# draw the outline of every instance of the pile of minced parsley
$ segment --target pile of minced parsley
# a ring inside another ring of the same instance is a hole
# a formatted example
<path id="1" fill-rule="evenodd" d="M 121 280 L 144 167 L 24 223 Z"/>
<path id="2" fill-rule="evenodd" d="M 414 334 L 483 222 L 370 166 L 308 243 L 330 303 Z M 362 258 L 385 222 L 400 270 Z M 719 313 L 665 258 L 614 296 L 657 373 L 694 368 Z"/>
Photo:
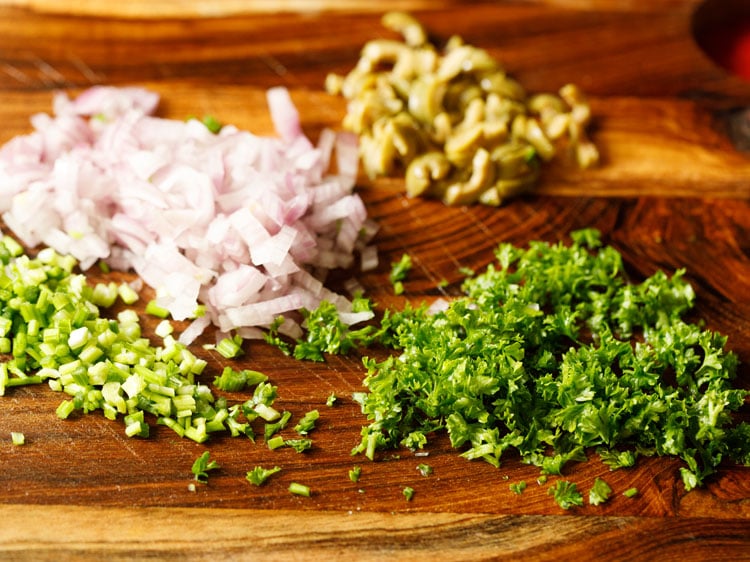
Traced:
<path id="1" fill-rule="evenodd" d="M 422 449 L 434 433 L 446 431 L 452 444 L 466 459 L 481 459 L 499 467 L 503 455 L 515 452 L 524 462 L 540 467 L 544 474 L 560 474 L 568 462 L 585 460 L 587 452 L 596 451 L 612 469 L 634 465 L 638 456 L 677 456 L 685 462 L 680 471 L 686 490 L 701 485 L 724 459 L 750 465 L 750 425 L 733 421 L 733 414 L 743 406 L 749 391 L 732 387 L 739 366 L 736 355 L 725 349 L 726 337 L 685 320 L 696 296 L 680 270 L 671 277 L 660 271 L 638 284 L 629 282 L 620 253 L 602 244 L 598 230 L 588 229 L 573 232 L 571 245 L 531 242 L 526 249 L 503 243 L 496 250 L 496 263 L 464 280 L 463 295 L 449 302 L 438 312 L 424 305 L 386 311 L 378 325 L 351 331 L 337 321 L 332 306 L 307 314 L 308 339 L 295 349 L 297 357 L 320 359 L 310 348 L 330 352 L 346 351 L 356 346 L 381 345 L 397 352 L 380 361 L 366 356 L 366 391 L 355 396 L 370 423 L 362 429 L 362 441 L 353 451 L 373 459 L 378 449 L 402 447 Z"/>

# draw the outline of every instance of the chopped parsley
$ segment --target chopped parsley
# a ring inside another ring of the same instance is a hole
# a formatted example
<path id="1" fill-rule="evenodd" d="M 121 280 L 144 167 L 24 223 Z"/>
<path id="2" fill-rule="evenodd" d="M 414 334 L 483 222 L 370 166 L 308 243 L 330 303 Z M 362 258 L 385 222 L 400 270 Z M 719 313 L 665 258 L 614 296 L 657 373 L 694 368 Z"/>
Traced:
<path id="1" fill-rule="evenodd" d="M 415 490 L 411 487 L 408 486 L 403 488 L 402 493 L 406 500 L 407 501 L 411 501 L 415 493 Z"/>
<path id="2" fill-rule="evenodd" d="M 406 278 L 413 265 L 411 257 L 409 254 L 404 253 L 398 262 L 393 262 L 391 265 L 391 271 L 389 277 L 389 279 L 393 287 L 394 294 L 399 295 L 403 293 L 404 289 L 403 282 Z"/>
<path id="3" fill-rule="evenodd" d="M 558 480 L 555 484 L 549 488 L 548 493 L 549 495 L 553 495 L 556 502 L 561 508 L 567 510 L 575 506 L 583 506 L 583 495 L 578 491 L 577 484 L 563 480 Z"/>
<path id="4" fill-rule="evenodd" d="M 292 355 L 292 347 L 289 342 L 285 341 L 280 334 L 279 329 L 285 320 L 284 316 L 278 316 L 273 321 L 263 335 L 265 342 L 278 348 L 286 355 Z"/>
<path id="5" fill-rule="evenodd" d="M 518 495 L 520 495 L 523 493 L 527 486 L 526 482 L 524 480 L 518 481 L 520 482 L 510 484 L 509 487 L 512 492 Z"/>
<path id="6" fill-rule="evenodd" d="M 357 465 L 356 465 L 351 469 L 349 471 L 349 478 L 352 482 L 357 483 L 361 475 L 361 467 Z"/>
<path id="7" fill-rule="evenodd" d="M 274 468 L 268 469 L 264 468 L 260 466 L 256 466 L 252 470 L 247 472 L 246 477 L 247 481 L 257 486 L 260 486 L 265 483 L 268 478 L 274 474 L 281 471 L 281 467 L 275 466 Z"/>
<path id="8" fill-rule="evenodd" d="M 589 504 L 594 505 L 600 505 L 608 500 L 612 491 L 611 487 L 603 480 L 597 477 L 592 487 L 589 492 Z"/>
<path id="9" fill-rule="evenodd" d="M 208 481 L 209 471 L 220 468 L 220 465 L 214 460 L 209 459 L 210 455 L 210 451 L 205 451 L 202 455 L 197 458 L 194 462 L 191 469 L 195 480 L 202 483 L 207 483 Z"/>
<path id="10" fill-rule="evenodd" d="M 211 115 L 205 115 L 201 121 L 204 125 L 211 133 L 218 134 L 223 127 L 222 123 L 215 117 Z"/>
<path id="11" fill-rule="evenodd" d="M 631 467 L 635 465 L 637 454 L 636 452 L 631 450 L 617 451 L 611 451 L 601 448 L 597 450 L 603 463 L 609 466 L 611 470 L 615 470 L 619 468 L 627 467 Z"/>
<path id="12" fill-rule="evenodd" d="M 433 472 L 433 468 L 429 465 L 424 463 L 420 463 L 417 467 L 417 469 L 421 475 L 426 477 L 431 475 Z"/>
<path id="13" fill-rule="evenodd" d="M 335 305 L 328 301 L 324 301 L 313 311 L 305 309 L 301 311 L 306 329 L 306 338 L 297 342 L 292 353 L 295 358 L 320 362 L 324 361 L 324 353 L 335 354 L 345 354 L 359 345 L 367 345 L 371 340 L 372 326 L 367 326 L 353 330 L 340 319 L 338 311 Z"/>
<path id="14" fill-rule="evenodd" d="M 634 465 L 637 456 L 677 456 L 685 462 L 681 476 L 687 490 L 700 485 L 726 457 L 745 462 L 750 458 L 747 424 L 733 425 L 733 414 L 742 406 L 749 391 L 732 387 L 739 361 L 733 352 L 725 350 L 726 337 L 686 320 L 696 296 L 682 269 L 669 276 L 660 270 L 639 283 L 630 282 L 621 255 L 613 248 L 602 244 L 598 230 L 588 229 L 572 233 L 570 245 L 537 241 L 524 248 L 503 243 L 495 251 L 496 261 L 463 281 L 463 295 L 453 299 L 443 311 L 431 312 L 426 305 L 406 305 L 403 310 L 385 310 L 371 340 L 396 352 L 384 359 L 364 357 L 366 391 L 353 395 L 369 421 L 354 451 L 374 460 L 376 451 L 393 447 L 422 448 L 433 433 L 444 431 L 466 459 L 481 459 L 499 467 L 504 452 L 515 449 L 525 462 L 539 467 L 544 474 L 561 474 L 567 463 L 585 460 L 587 450 L 594 449 L 612 469 Z"/>

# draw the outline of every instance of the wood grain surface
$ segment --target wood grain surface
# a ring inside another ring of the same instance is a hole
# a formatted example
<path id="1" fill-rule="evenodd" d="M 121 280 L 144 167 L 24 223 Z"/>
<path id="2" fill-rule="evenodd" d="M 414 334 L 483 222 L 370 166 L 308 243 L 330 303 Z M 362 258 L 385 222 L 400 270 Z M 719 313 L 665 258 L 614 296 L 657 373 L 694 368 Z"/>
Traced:
<path id="1" fill-rule="evenodd" d="M 312 452 L 270 451 L 262 444 L 220 436 L 200 446 L 160 426 L 147 441 L 126 438 L 121 425 L 94 414 L 61 421 L 54 414 L 61 397 L 45 387 L 15 388 L 0 401 L 0 558 L 12 560 L 251 559 L 283 560 L 556 559 L 691 560 L 750 558 L 750 469 L 727 464 L 703 488 L 686 494 L 679 479 L 679 461 L 644 458 L 635 469 L 611 472 L 594 455 L 564 475 L 585 490 L 600 476 L 615 489 L 612 501 L 563 512 L 536 481 L 539 470 L 508 457 L 499 469 L 460 458 L 443 436 L 429 446 L 430 478 L 419 475 L 416 465 L 426 460 L 406 450 L 383 455 L 376 463 L 349 454 L 365 421 L 350 395 L 361 388 L 363 369 L 359 356 L 333 357 L 323 364 L 293 361 L 262 343 L 251 343 L 240 365 L 264 371 L 279 388 L 279 406 L 299 416 L 315 406 L 321 412 Z M 713 64 L 692 39 L 696 0 L 657 0 L 649 3 L 563 0 L 542 2 L 399 2 L 399 7 L 413 10 L 438 41 L 455 34 L 489 50 L 530 91 L 553 91 L 572 80 L 589 93 L 595 118 L 592 135 L 602 152 L 602 167 L 584 173 L 557 162 L 546 170 L 537 191 L 499 208 L 471 207 L 449 209 L 436 202 L 405 198 L 400 179 L 358 182 L 370 216 L 379 222 L 380 268 L 357 279 L 382 307 L 457 293 L 463 267 L 482 269 L 498 242 L 558 241 L 579 227 L 595 226 L 618 249 L 635 277 L 685 267 L 698 296 L 696 310 L 710 328 L 725 333 L 742 362 L 739 385 L 750 389 L 750 85 Z M 322 90 L 327 72 L 348 72 L 366 40 L 386 35 L 371 2 L 284 4 L 282 13 L 266 4 L 212 3 L 210 18 L 203 3 L 182 3 L 182 14 L 169 2 L 64 4 L 40 1 L 0 3 L 0 143 L 30 131 L 30 115 L 51 109 L 52 92 L 62 88 L 73 93 L 93 84 L 140 84 L 162 94 L 161 116 L 207 114 L 262 135 L 272 131 L 265 103 L 266 87 L 287 85 L 302 116 L 305 132 L 315 140 L 323 127 L 338 128 L 346 105 Z M 406 250 L 416 262 L 403 300 L 391 296 L 388 265 Z M 222 468 L 190 492 L 192 461 L 207 449 Z M 281 465 L 284 470 L 264 487 L 250 486 L 244 474 L 255 465 Z M 314 492 L 309 499 L 287 493 L 291 481 L 305 482 Z M 228 360 L 196 347 L 217 373 Z M 530 483 L 523 496 L 512 493 L 508 484 L 523 479 Z M 355 463 L 363 467 L 360 482 L 352 484 L 347 473 Z M 12 446 L 10 431 L 24 432 L 27 445 Z M 141 13 L 123 13 L 114 7 L 140 5 Z M 417 491 L 409 503 L 401 493 L 406 485 Z M 620 493 L 635 485 L 641 493 L 630 499 Z M 340 397 L 335 407 L 324 405 L 331 391 Z M 354 273 L 344 272 L 330 280 L 333 287 Z"/>

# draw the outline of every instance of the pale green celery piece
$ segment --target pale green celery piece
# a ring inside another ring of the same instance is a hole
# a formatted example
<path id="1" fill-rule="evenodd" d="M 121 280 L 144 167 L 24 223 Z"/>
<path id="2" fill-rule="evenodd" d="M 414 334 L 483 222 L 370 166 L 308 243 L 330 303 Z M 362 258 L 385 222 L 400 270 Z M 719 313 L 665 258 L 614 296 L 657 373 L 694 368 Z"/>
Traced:
<path id="1" fill-rule="evenodd" d="M 311 489 L 307 486 L 296 482 L 292 482 L 289 486 L 288 490 L 293 494 L 306 497 L 311 497 Z"/>
<path id="2" fill-rule="evenodd" d="M 68 345 L 73 351 L 77 350 L 81 348 L 88 342 L 90 338 L 90 334 L 88 329 L 85 325 L 81 327 L 76 329 L 71 332 L 68 338 Z"/>
<path id="3" fill-rule="evenodd" d="M 181 425 L 174 419 L 170 417 L 163 416 L 163 417 L 158 418 L 157 423 L 165 426 L 171 429 L 181 437 L 184 437 L 185 433 L 185 428 Z"/>
<path id="4" fill-rule="evenodd" d="M 75 406 L 72 400 L 65 400 L 57 407 L 56 411 L 56 415 L 61 419 L 67 419 L 71 413 L 75 410 Z"/>
<path id="5" fill-rule="evenodd" d="M 272 407 L 262 403 L 259 403 L 252 408 L 263 420 L 271 422 L 280 418 L 281 414 L 277 410 Z"/>
<path id="6" fill-rule="evenodd" d="M 165 319 L 160 322 L 156 327 L 154 333 L 159 337 L 163 338 L 172 333 L 174 329 L 172 325 L 169 321 Z"/>
<path id="7" fill-rule="evenodd" d="M 306 413 L 303 417 L 297 424 L 294 429 L 301 435 L 306 435 L 315 428 L 315 423 L 319 418 L 319 412 L 316 408 Z"/>
<path id="8" fill-rule="evenodd" d="M 121 383 L 114 381 L 103 383 L 102 390 L 102 395 L 107 404 L 111 405 L 115 410 L 116 412 L 124 414 L 127 412 L 127 405 L 121 393 Z"/>
<path id="9" fill-rule="evenodd" d="M 110 371 L 107 364 L 104 362 L 100 362 L 89 365 L 87 361 L 88 366 L 86 370 L 89 384 L 100 386 L 105 385 L 107 382 Z"/>
<path id="10" fill-rule="evenodd" d="M 8 251 L 12 257 L 17 257 L 23 254 L 24 250 L 22 246 L 14 239 L 10 236 L 4 235 L 2 238 L 2 243 Z"/>
<path id="11" fill-rule="evenodd" d="M 285 439 L 280 435 L 276 435 L 267 441 L 267 445 L 269 449 L 274 450 L 285 446 Z"/>
<path id="12" fill-rule="evenodd" d="M 293 449 L 298 453 L 302 453 L 308 450 L 313 447 L 313 441 L 310 439 L 304 438 L 302 439 L 287 439 L 284 441 L 284 445 Z"/>
<path id="13" fill-rule="evenodd" d="M 108 283 L 97 283 L 94 287 L 91 293 L 91 301 L 98 306 L 109 307 L 113 305 L 118 296 L 118 286 L 113 282 Z"/>
<path id="14" fill-rule="evenodd" d="M 206 428 L 205 420 L 201 419 L 198 419 L 198 425 L 192 425 L 185 428 L 184 436 L 187 437 L 196 442 L 201 443 L 207 441 L 208 435 Z"/>
<path id="15" fill-rule="evenodd" d="M 164 319 L 169 316 L 169 310 L 166 308 L 158 304 L 156 300 L 152 300 L 147 303 L 145 310 L 146 313 L 153 316 Z"/>
<path id="16" fill-rule="evenodd" d="M 127 305 L 131 305 L 138 301 L 139 297 L 138 293 L 127 283 L 121 283 L 117 288 L 119 296 L 123 303 Z"/>
<path id="17" fill-rule="evenodd" d="M 97 362 L 104 354 L 104 352 L 101 348 L 94 344 L 89 344 L 80 352 L 79 357 L 84 363 L 89 364 L 103 365 L 105 363 Z"/>
<path id="18" fill-rule="evenodd" d="M 238 338 L 225 338 L 220 341 L 216 347 L 216 351 L 225 358 L 233 358 L 239 356 L 242 352 L 242 340 Z"/>
<path id="19" fill-rule="evenodd" d="M 5 390 L 9 379 L 8 372 L 7 363 L 0 363 L 0 396 L 3 396 L 5 394 Z"/>

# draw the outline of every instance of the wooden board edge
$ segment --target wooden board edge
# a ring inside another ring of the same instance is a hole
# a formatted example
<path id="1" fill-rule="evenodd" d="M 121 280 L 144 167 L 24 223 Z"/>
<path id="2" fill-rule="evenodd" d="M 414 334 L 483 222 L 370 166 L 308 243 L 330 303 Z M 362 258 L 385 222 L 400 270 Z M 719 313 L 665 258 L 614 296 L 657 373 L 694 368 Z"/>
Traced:
<path id="1" fill-rule="evenodd" d="M 244 559 L 248 556 L 265 560 L 328 560 L 332 559 L 383 560 L 410 560 L 415 559 L 452 560 L 499 559 L 525 557 L 542 560 L 571 559 L 575 556 L 612 560 L 661 558 L 690 560 L 743 558 L 750 546 L 750 520 L 643 517 L 575 517 L 568 514 L 537 516 L 443 513 L 406 513 L 279 511 L 211 508 L 108 508 L 49 505 L 0 505 L 0 556 L 5 560 L 128 560 L 147 559 L 170 560 Z"/>

